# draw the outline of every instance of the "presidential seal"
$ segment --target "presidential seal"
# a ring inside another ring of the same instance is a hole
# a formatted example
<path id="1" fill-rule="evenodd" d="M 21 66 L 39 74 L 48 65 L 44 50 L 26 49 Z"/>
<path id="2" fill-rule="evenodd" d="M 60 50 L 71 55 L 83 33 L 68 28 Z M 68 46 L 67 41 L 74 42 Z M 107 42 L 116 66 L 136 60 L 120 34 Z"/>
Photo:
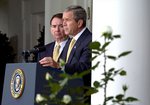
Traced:
<path id="1" fill-rule="evenodd" d="M 21 97 L 22 94 L 24 89 L 25 82 L 25 78 L 23 70 L 19 69 L 16 69 L 13 74 L 11 80 L 10 86 L 11 94 L 13 98 L 18 99 L 20 97 Z"/>

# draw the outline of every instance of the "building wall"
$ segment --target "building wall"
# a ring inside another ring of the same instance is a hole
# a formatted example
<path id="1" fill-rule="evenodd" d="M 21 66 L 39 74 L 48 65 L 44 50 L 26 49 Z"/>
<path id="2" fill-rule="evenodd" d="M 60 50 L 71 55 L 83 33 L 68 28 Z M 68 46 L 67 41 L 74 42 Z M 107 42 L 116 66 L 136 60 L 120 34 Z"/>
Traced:
<path id="1" fill-rule="evenodd" d="M 43 0 L 37 0 L 39 1 L 33 0 L 9 0 L 8 15 L 9 16 L 8 21 L 8 33 L 13 40 L 12 42 L 15 47 L 15 48 L 17 52 L 17 62 L 22 62 L 22 51 L 27 49 L 31 49 L 37 44 L 37 40 L 40 36 L 39 22 L 44 23 L 44 5 L 45 1 Z M 40 25 L 43 26 L 43 25 L 44 24 Z M 42 13 L 42 17 L 41 15 Z"/>
<path id="2" fill-rule="evenodd" d="M 8 2 L 0 2 L 0 31 L 2 31 L 4 33 L 8 34 Z"/>
<path id="3" fill-rule="evenodd" d="M 9 37 L 13 39 L 12 42 L 13 48 L 14 46 L 16 53 L 18 54 L 17 56 L 17 60 L 19 56 L 20 58 L 21 56 L 21 52 L 20 52 L 22 48 L 22 40 L 23 42 L 22 35 L 22 27 L 21 18 L 22 20 L 21 13 L 21 1 L 19 0 L 7 0 L 9 1 L 8 4 L 9 2 L 8 11 L 8 33 Z"/>
<path id="4" fill-rule="evenodd" d="M 99 40 L 101 39 L 100 35 L 100 31 L 104 26 L 108 25 L 112 26 L 114 35 L 115 34 L 121 34 L 122 38 L 117 40 L 113 42 L 110 48 L 108 53 L 112 55 L 116 55 L 123 51 L 127 51 L 131 50 L 132 52 L 131 54 L 126 57 L 122 58 L 118 61 L 115 63 L 108 62 L 108 66 L 112 66 L 114 67 L 121 68 L 123 67 L 127 72 L 127 76 L 123 77 L 117 77 L 115 81 L 114 82 L 110 82 L 108 86 L 108 95 L 114 95 L 122 92 L 121 87 L 122 89 L 122 85 L 126 84 L 130 88 L 127 92 L 127 96 L 133 96 L 139 99 L 139 101 L 133 104 L 136 105 L 149 105 L 150 101 L 149 99 L 150 95 L 149 86 L 150 88 L 150 83 L 149 79 L 150 69 L 149 71 L 150 65 L 149 66 L 150 59 L 149 55 L 150 51 L 150 46 L 149 48 L 150 40 L 149 42 L 150 36 L 150 28 L 149 30 L 150 24 L 150 20 L 149 22 L 150 14 L 150 1 L 146 0 L 98 0 L 93 0 L 93 40 Z M 92 105 L 97 105 L 103 101 L 103 92 L 101 88 L 99 92 L 99 93 L 96 94 L 92 96 Z M 104 69 L 99 67 L 97 70 L 92 73 L 93 78 L 93 81 L 98 80 L 102 76 L 100 75 Z M 95 100 L 100 100 L 98 101 Z"/>

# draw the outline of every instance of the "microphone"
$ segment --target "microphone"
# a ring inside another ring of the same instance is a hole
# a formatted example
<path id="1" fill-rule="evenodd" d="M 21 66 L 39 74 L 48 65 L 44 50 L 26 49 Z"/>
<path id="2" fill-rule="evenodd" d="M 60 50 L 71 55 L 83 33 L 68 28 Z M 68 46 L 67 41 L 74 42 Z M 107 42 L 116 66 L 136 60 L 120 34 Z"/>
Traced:
<path id="1" fill-rule="evenodd" d="M 23 59 L 24 57 L 24 62 L 29 62 L 29 59 L 27 58 L 29 58 L 31 54 L 37 54 L 38 53 L 46 50 L 46 47 L 44 46 L 42 47 L 36 47 L 31 50 L 24 50 L 22 53 Z"/>
<path id="2" fill-rule="evenodd" d="M 28 56 L 32 53 L 35 54 L 46 50 L 46 47 L 44 46 L 42 47 L 36 47 L 30 50 L 24 50 L 22 53 L 22 55 Z"/>
<path id="3" fill-rule="evenodd" d="M 32 48 L 34 49 L 27 51 L 31 54 L 32 53 L 38 53 L 46 50 L 46 47 L 44 46 L 40 47 Z"/>

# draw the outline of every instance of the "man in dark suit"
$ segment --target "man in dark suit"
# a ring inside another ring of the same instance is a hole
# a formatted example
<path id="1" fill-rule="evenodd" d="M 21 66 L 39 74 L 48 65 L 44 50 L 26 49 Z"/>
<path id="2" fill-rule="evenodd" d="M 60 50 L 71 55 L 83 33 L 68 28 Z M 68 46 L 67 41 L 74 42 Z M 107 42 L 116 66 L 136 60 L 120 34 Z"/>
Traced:
<path id="1" fill-rule="evenodd" d="M 72 40 L 74 40 L 73 47 L 72 47 L 70 52 L 69 50 L 71 45 L 68 45 L 68 49 L 64 49 L 64 52 L 67 53 L 66 59 L 65 72 L 69 74 L 80 73 L 91 68 L 91 51 L 89 47 L 89 45 L 92 40 L 92 34 L 86 27 L 86 11 L 80 6 L 76 6 L 72 5 L 72 6 L 67 7 L 63 13 L 63 23 L 64 31 L 66 35 L 70 35 L 72 36 Z M 83 77 L 84 85 L 87 86 L 91 86 L 91 71 L 90 73 L 86 75 Z M 73 41 L 69 42 L 72 43 L 72 42 Z M 91 99 L 87 100 L 90 101 L 90 100 Z"/>
<path id="2" fill-rule="evenodd" d="M 62 13 L 58 13 L 58 14 L 53 15 L 50 21 L 50 30 L 53 37 L 55 41 L 54 41 L 50 43 L 45 46 L 46 48 L 46 50 L 42 52 L 41 51 L 38 55 L 38 59 L 41 65 L 45 67 L 46 66 L 51 66 L 51 62 L 48 61 L 53 61 L 52 65 L 53 64 L 56 68 L 58 66 L 57 62 L 58 62 L 60 57 L 61 57 L 63 51 L 63 47 L 64 48 L 66 43 L 67 43 L 69 37 L 65 35 L 63 27 Z M 58 52 L 55 51 L 56 48 L 57 50 Z M 57 47 L 58 47 L 60 48 L 57 49 Z"/>
<path id="3" fill-rule="evenodd" d="M 86 27 L 86 11 L 80 6 L 71 6 L 67 8 L 66 9 L 63 13 L 63 24 L 64 30 L 66 35 L 71 35 L 74 40 L 75 38 L 75 43 L 67 59 L 67 56 L 66 59 L 65 72 L 69 74 L 80 73 L 83 71 L 90 69 L 91 65 L 91 51 L 89 47 L 89 45 L 92 40 L 92 34 Z M 91 75 L 89 74 L 88 76 L 84 76 L 87 78 L 84 78 L 84 83 L 86 86 L 90 86 L 91 84 Z M 67 54 L 67 50 L 64 49 L 64 50 Z"/>

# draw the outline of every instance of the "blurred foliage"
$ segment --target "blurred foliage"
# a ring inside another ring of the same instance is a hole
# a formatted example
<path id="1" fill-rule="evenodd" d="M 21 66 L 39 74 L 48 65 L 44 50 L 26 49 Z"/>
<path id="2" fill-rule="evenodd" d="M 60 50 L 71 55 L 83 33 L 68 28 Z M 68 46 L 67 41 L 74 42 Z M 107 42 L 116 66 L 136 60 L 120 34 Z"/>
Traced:
<path id="1" fill-rule="evenodd" d="M 6 63 L 13 63 L 16 55 L 14 52 L 13 47 L 11 44 L 9 39 L 6 34 L 5 34 L 0 31 L 0 100 L 2 96 L 3 85 L 4 79 L 5 69 Z"/>
<path id="2" fill-rule="evenodd" d="M 13 47 L 11 44 L 9 39 L 6 34 L 3 34 L 0 30 L 0 51 L 1 49 L 0 54 L 0 64 L 3 64 L 5 66 L 6 63 L 10 63 L 14 62 L 14 59 L 16 55 L 14 52 Z"/>
<path id="3" fill-rule="evenodd" d="M 93 53 L 93 57 L 92 60 L 94 60 L 98 57 L 103 57 L 103 59 L 101 59 L 101 61 L 98 60 L 98 64 L 97 62 L 94 67 L 95 68 L 99 67 L 100 62 L 103 64 L 103 72 L 104 73 L 100 74 L 101 79 L 94 82 L 94 87 L 98 89 L 101 88 L 104 90 L 104 99 L 102 104 L 100 105 L 109 105 L 110 103 L 114 105 L 127 105 L 132 102 L 138 101 L 138 99 L 134 97 L 131 96 L 127 97 L 126 94 L 128 87 L 125 85 L 122 86 L 123 94 L 119 94 L 112 96 L 108 96 L 108 90 L 107 92 L 109 82 L 111 81 L 115 82 L 115 77 L 118 76 L 126 76 L 127 74 L 127 73 L 123 68 L 119 68 L 113 67 L 108 68 L 107 61 L 110 60 L 114 61 L 114 62 L 121 58 L 126 56 L 130 54 L 133 51 L 124 51 L 117 55 L 118 56 L 111 55 L 106 52 L 108 52 L 108 48 L 114 40 L 121 38 L 121 35 L 113 35 L 112 32 L 112 28 L 109 26 L 105 28 L 105 29 L 102 33 L 103 43 L 102 42 L 94 41 L 91 43 L 90 48 L 91 48 Z"/>

